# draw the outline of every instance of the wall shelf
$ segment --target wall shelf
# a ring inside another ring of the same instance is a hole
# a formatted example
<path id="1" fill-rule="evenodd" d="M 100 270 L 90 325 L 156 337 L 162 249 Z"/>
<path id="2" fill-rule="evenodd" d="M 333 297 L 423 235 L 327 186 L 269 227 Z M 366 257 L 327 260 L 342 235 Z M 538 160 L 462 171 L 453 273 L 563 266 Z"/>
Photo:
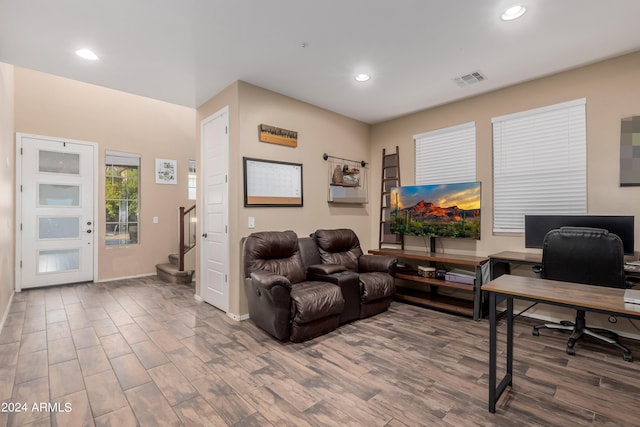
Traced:
<path id="1" fill-rule="evenodd" d="M 352 160 L 331 156 L 325 153 L 322 158 L 328 162 L 328 202 L 335 203 L 367 204 L 368 200 L 366 179 L 367 177 L 366 162 Z"/>

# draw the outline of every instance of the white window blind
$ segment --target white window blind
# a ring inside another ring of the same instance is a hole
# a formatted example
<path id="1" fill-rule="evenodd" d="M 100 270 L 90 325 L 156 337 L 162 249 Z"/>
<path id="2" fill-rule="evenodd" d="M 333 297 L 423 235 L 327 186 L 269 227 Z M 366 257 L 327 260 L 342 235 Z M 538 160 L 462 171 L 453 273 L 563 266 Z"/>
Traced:
<path id="1" fill-rule="evenodd" d="M 467 182 L 476 181 L 476 142 L 475 121 L 467 123 L 420 134 L 414 135 L 415 147 L 415 185 Z"/>
<path id="2" fill-rule="evenodd" d="M 586 214 L 586 150 L 585 99 L 572 101 L 518 113 L 493 118 L 493 181 L 494 210 L 493 227 L 494 232 L 524 232 L 524 214 Z"/>

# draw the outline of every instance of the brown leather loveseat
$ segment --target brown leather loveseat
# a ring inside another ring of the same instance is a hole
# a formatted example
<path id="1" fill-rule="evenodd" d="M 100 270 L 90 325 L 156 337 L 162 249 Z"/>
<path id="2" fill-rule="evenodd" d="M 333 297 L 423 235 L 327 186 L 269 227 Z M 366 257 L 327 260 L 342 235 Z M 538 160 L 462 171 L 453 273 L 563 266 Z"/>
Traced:
<path id="1" fill-rule="evenodd" d="M 338 327 L 340 315 L 344 307 L 344 300 L 339 287 L 332 283 L 321 281 L 307 280 L 306 269 L 300 254 L 297 235 L 292 231 L 268 231 L 253 233 L 243 241 L 243 260 L 250 317 L 256 325 L 280 340 L 289 340 L 296 342 L 308 340 L 332 331 Z"/>
<path id="2" fill-rule="evenodd" d="M 253 233 L 243 240 L 243 262 L 250 317 L 257 326 L 279 339 L 297 342 L 308 340 L 332 331 L 340 324 L 381 312 L 388 308 L 395 290 L 393 276 L 396 262 L 396 258 L 362 254 L 357 237 L 351 230 L 319 230 L 310 237 L 298 238 L 293 231 L 272 231 Z M 328 254 L 326 248 L 342 249 L 350 255 Z M 317 243 L 321 244 L 326 249 L 320 249 Z"/>
<path id="3" fill-rule="evenodd" d="M 359 309 L 359 319 L 375 315 L 388 309 L 395 293 L 395 282 L 394 277 L 397 258 L 388 256 L 363 254 L 358 237 L 352 229 L 333 229 L 331 230 L 316 230 L 312 236 L 318 248 L 320 258 L 323 264 L 344 266 L 348 272 L 357 273 L 359 301 L 357 305 Z M 323 279 L 322 275 L 315 275 L 314 278 Z M 348 307 L 347 297 L 345 294 L 345 303 Z"/>

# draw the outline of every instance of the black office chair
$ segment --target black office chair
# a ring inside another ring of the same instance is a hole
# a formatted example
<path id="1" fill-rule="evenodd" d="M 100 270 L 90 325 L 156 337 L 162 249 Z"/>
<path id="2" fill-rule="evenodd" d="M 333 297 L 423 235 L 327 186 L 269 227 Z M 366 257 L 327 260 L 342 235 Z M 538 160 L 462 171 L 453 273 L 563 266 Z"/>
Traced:
<path id="1" fill-rule="evenodd" d="M 626 288 L 627 284 L 625 280 L 623 245 L 621 239 L 616 235 L 601 229 L 582 227 L 564 227 L 551 231 L 546 235 L 543 244 L 543 253 L 541 271 L 541 278 L 546 279 L 620 288 Z M 633 360 L 630 350 L 619 342 L 618 335 L 611 331 L 603 329 L 591 329 L 586 327 L 585 311 L 577 310 L 575 323 L 565 322 L 558 324 L 546 324 L 533 327 L 532 334 L 538 336 L 541 328 L 564 330 L 571 332 L 566 351 L 569 355 L 575 355 L 574 345 L 585 334 L 613 345 L 623 351 L 623 358 L 627 361 Z"/>

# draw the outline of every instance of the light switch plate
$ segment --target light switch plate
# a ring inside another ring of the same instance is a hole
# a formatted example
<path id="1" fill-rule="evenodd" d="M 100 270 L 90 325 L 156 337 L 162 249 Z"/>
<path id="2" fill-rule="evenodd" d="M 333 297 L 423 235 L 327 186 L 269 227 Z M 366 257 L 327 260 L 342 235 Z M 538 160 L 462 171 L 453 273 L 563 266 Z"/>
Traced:
<path id="1" fill-rule="evenodd" d="M 253 217 L 248 217 L 248 228 L 252 229 L 255 228 L 255 218 Z"/>

